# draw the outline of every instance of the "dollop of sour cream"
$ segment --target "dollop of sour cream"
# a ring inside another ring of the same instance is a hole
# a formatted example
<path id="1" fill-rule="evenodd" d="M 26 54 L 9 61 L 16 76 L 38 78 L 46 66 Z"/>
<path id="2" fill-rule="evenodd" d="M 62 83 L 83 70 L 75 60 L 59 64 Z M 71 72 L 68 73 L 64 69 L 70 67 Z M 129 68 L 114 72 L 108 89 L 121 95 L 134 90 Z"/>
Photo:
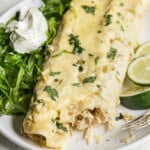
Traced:
<path id="1" fill-rule="evenodd" d="M 29 53 L 34 50 L 35 50 L 41 46 L 47 39 L 47 35 L 48 27 L 47 22 L 45 18 L 41 12 L 36 8 L 32 8 L 25 12 L 23 12 L 21 13 L 25 15 L 18 20 L 20 21 L 12 21 L 7 27 L 8 31 L 11 32 L 10 37 L 10 39 L 12 43 L 15 50 L 16 51 L 19 53 Z"/>

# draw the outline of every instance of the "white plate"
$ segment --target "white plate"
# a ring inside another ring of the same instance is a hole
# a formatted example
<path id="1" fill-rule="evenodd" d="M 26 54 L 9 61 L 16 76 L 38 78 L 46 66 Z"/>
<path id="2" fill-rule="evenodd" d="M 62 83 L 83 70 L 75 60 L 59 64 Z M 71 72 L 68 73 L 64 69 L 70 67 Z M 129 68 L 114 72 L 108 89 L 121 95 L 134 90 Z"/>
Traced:
<path id="1" fill-rule="evenodd" d="M 150 139 L 150 127 L 148 127 L 135 133 L 135 138 L 131 143 L 127 144 L 122 143 L 120 142 L 122 138 L 128 137 L 129 133 L 127 131 L 123 131 L 122 132 L 121 127 L 124 122 L 122 121 L 118 121 L 115 129 L 111 132 L 105 132 L 102 127 L 98 129 L 94 129 L 94 131 L 96 135 L 100 135 L 102 137 L 102 141 L 99 145 L 94 142 L 88 146 L 85 141 L 85 140 L 82 139 L 82 135 L 78 133 L 76 133 L 69 139 L 67 149 L 70 150 L 75 150 L 79 149 L 86 150 L 98 150 L 100 149 L 105 150 L 109 149 L 110 150 L 118 149 L 119 150 L 128 150 L 136 145 L 145 141 L 146 140 Z M 0 118 L 0 132 L 10 140 L 18 145 L 23 147 L 24 148 L 30 150 L 41 150 L 45 149 L 37 145 L 30 140 L 21 135 L 20 132 L 21 124 L 22 126 L 23 117 L 13 116 L 14 117 L 10 116 L 1 115 Z M 4 22 L 4 23 L 11 17 L 15 14 L 15 12 L 21 9 L 25 6 L 30 7 L 38 7 L 42 4 L 40 0 L 25 0 L 20 3 L 6 12 L 5 14 L 0 17 L 0 22 Z M 149 29 L 150 23 L 150 11 L 149 11 L 146 16 L 143 24 L 144 24 L 142 32 L 140 36 L 140 39 L 141 43 L 148 41 L 150 41 L 150 34 L 146 33 L 150 33 L 150 27 Z M 121 106 L 120 105 L 119 112 L 127 112 L 130 114 L 137 116 L 143 112 L 144 111 L 135 111 L 127 109 Z"/>

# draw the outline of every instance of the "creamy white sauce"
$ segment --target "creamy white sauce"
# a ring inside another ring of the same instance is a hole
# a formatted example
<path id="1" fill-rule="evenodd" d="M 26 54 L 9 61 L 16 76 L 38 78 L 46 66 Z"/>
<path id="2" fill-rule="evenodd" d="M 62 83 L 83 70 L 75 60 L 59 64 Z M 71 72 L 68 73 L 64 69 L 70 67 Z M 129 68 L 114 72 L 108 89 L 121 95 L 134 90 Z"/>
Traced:
<path id="1" fill-rule="evenodd" d="M 34 50 L 35 50 L 41 46 L 46 40 L 47 39 L 47 35 L 48 27 L 47 22 L 45 18 L 41 12 L 37 9 L 36 8 L 32 8 L 25 12 L 21 12 L 21 14 L 24 13 L 25 15 L 18 20 L 20 21 L 14 21 L 9 24 L 8 25 L 8 31 L 10 31 L 11 32 L 10 39 L 12 43 L 15 50 L 16 51 L 19 53 L 29 53 Z"/>

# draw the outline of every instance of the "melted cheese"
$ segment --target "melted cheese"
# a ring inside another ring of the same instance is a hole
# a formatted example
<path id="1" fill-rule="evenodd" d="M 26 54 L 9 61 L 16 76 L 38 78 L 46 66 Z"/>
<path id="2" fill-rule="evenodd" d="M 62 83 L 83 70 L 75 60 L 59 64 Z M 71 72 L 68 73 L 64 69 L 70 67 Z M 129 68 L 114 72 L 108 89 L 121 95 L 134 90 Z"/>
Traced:
<path id="1" fill-rule="evenodd" d="M 58 118 L 61 123 L 69 130 L 69 126 L 83 129 L 89 124 L 84 120 L 76 120 L 77 116 L 82 115 L 82 117 L 88 118 L 91 125 L 93 125 L 96 118 L 98 119 L 98 124 L 103 123 L 107 124 L 110 129 L 114 126 L 117 106 L 119 105 L 119 94 L 125 75 L 127 67 L 133 56 L 134 49 L 137 45 L 137 39 L 140 27 L 140 23 L 144 13 L 144 8 L 140 0 L 102 0 L 73 0 L 71 4 L 72 8 L 65 14 L 58 34 L 50 48 L 52 55 L 46 61 L 43 66 L 43 70 L 42 75 L 35 88 L 35 92 L 38 100 L 42 100 L 45 104 L 38 104 L 34 105 L 34 100 L 31 104 L 31 109 L 24 121 L 24 132 L 30 135 L 42 135 L 45 139 L 45 145 L 49 147 L 60 148 L 64 145 L 69 132 L 65 132 L 56 128 L 56 124 L 51 120 Z M 83 49 L 82 53 L 76 55 L 72 53 L 74 45 L 69 43 L 70 35 L 71 34 L 78 36 L 79 44 Z M 46 86 L 51 86 L 51 88 L 57 90 L 58 94 L 55 100 L 44 90 Z M 86 6 L 95 7 L 95 14 L 87 13 L 83 7 Z M 96 77 L 96 79 L 90 83 L 84 83 L 83 81 L 90 77 Z M 58 75 L 54 76 L 49 75 L 54 72 L 60 72 Z M 75 83 L 81 84 L 79 87 L 71 85 Z M 79 71 L 79 66 L 83 66 L 83 70 Z M 93 110 L 99 109 L 98 113 Z M 114 54 L 111 53 L 114 49 Z M 63 52 L 67 50 L 67 53 Z M 58 57 L 57 54 L 61 54 Z M 110 54 L 114 57 L 108 55 Z"/>

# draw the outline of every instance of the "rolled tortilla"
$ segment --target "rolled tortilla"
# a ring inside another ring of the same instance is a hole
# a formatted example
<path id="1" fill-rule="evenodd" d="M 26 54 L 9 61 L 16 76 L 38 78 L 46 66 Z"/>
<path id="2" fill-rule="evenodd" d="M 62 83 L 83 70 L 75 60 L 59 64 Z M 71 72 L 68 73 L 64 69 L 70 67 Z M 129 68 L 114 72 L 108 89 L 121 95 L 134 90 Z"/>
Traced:
<path id="1" fill-rule="evenodd" d="M 70 8 L 65 14 L 57 36 L 52 45 L 50 45 L 51 56 L 48 57 L 43 65 L 43 72 L 35 88 L 35 93 L 32 99 L 30 111 L 27 114 L 23 123 L 23 127 L 24 133 L 34 140 L 38 141 L 44 145 L 51 148 L 61 148 L 65 145 L 71 130 L 75 130 L 86 131 L 90 128 L 104 123 L 110 130 L 115 124 L 116 112 L 119 105 L 119 96 L 122 85 L 129 62 L 132 60 L 134 52 L 138 42 L 138 36 L 141 27 L 142 19 L 145 13 L 145 3 L 141 0 L 73 0 Z"/>

